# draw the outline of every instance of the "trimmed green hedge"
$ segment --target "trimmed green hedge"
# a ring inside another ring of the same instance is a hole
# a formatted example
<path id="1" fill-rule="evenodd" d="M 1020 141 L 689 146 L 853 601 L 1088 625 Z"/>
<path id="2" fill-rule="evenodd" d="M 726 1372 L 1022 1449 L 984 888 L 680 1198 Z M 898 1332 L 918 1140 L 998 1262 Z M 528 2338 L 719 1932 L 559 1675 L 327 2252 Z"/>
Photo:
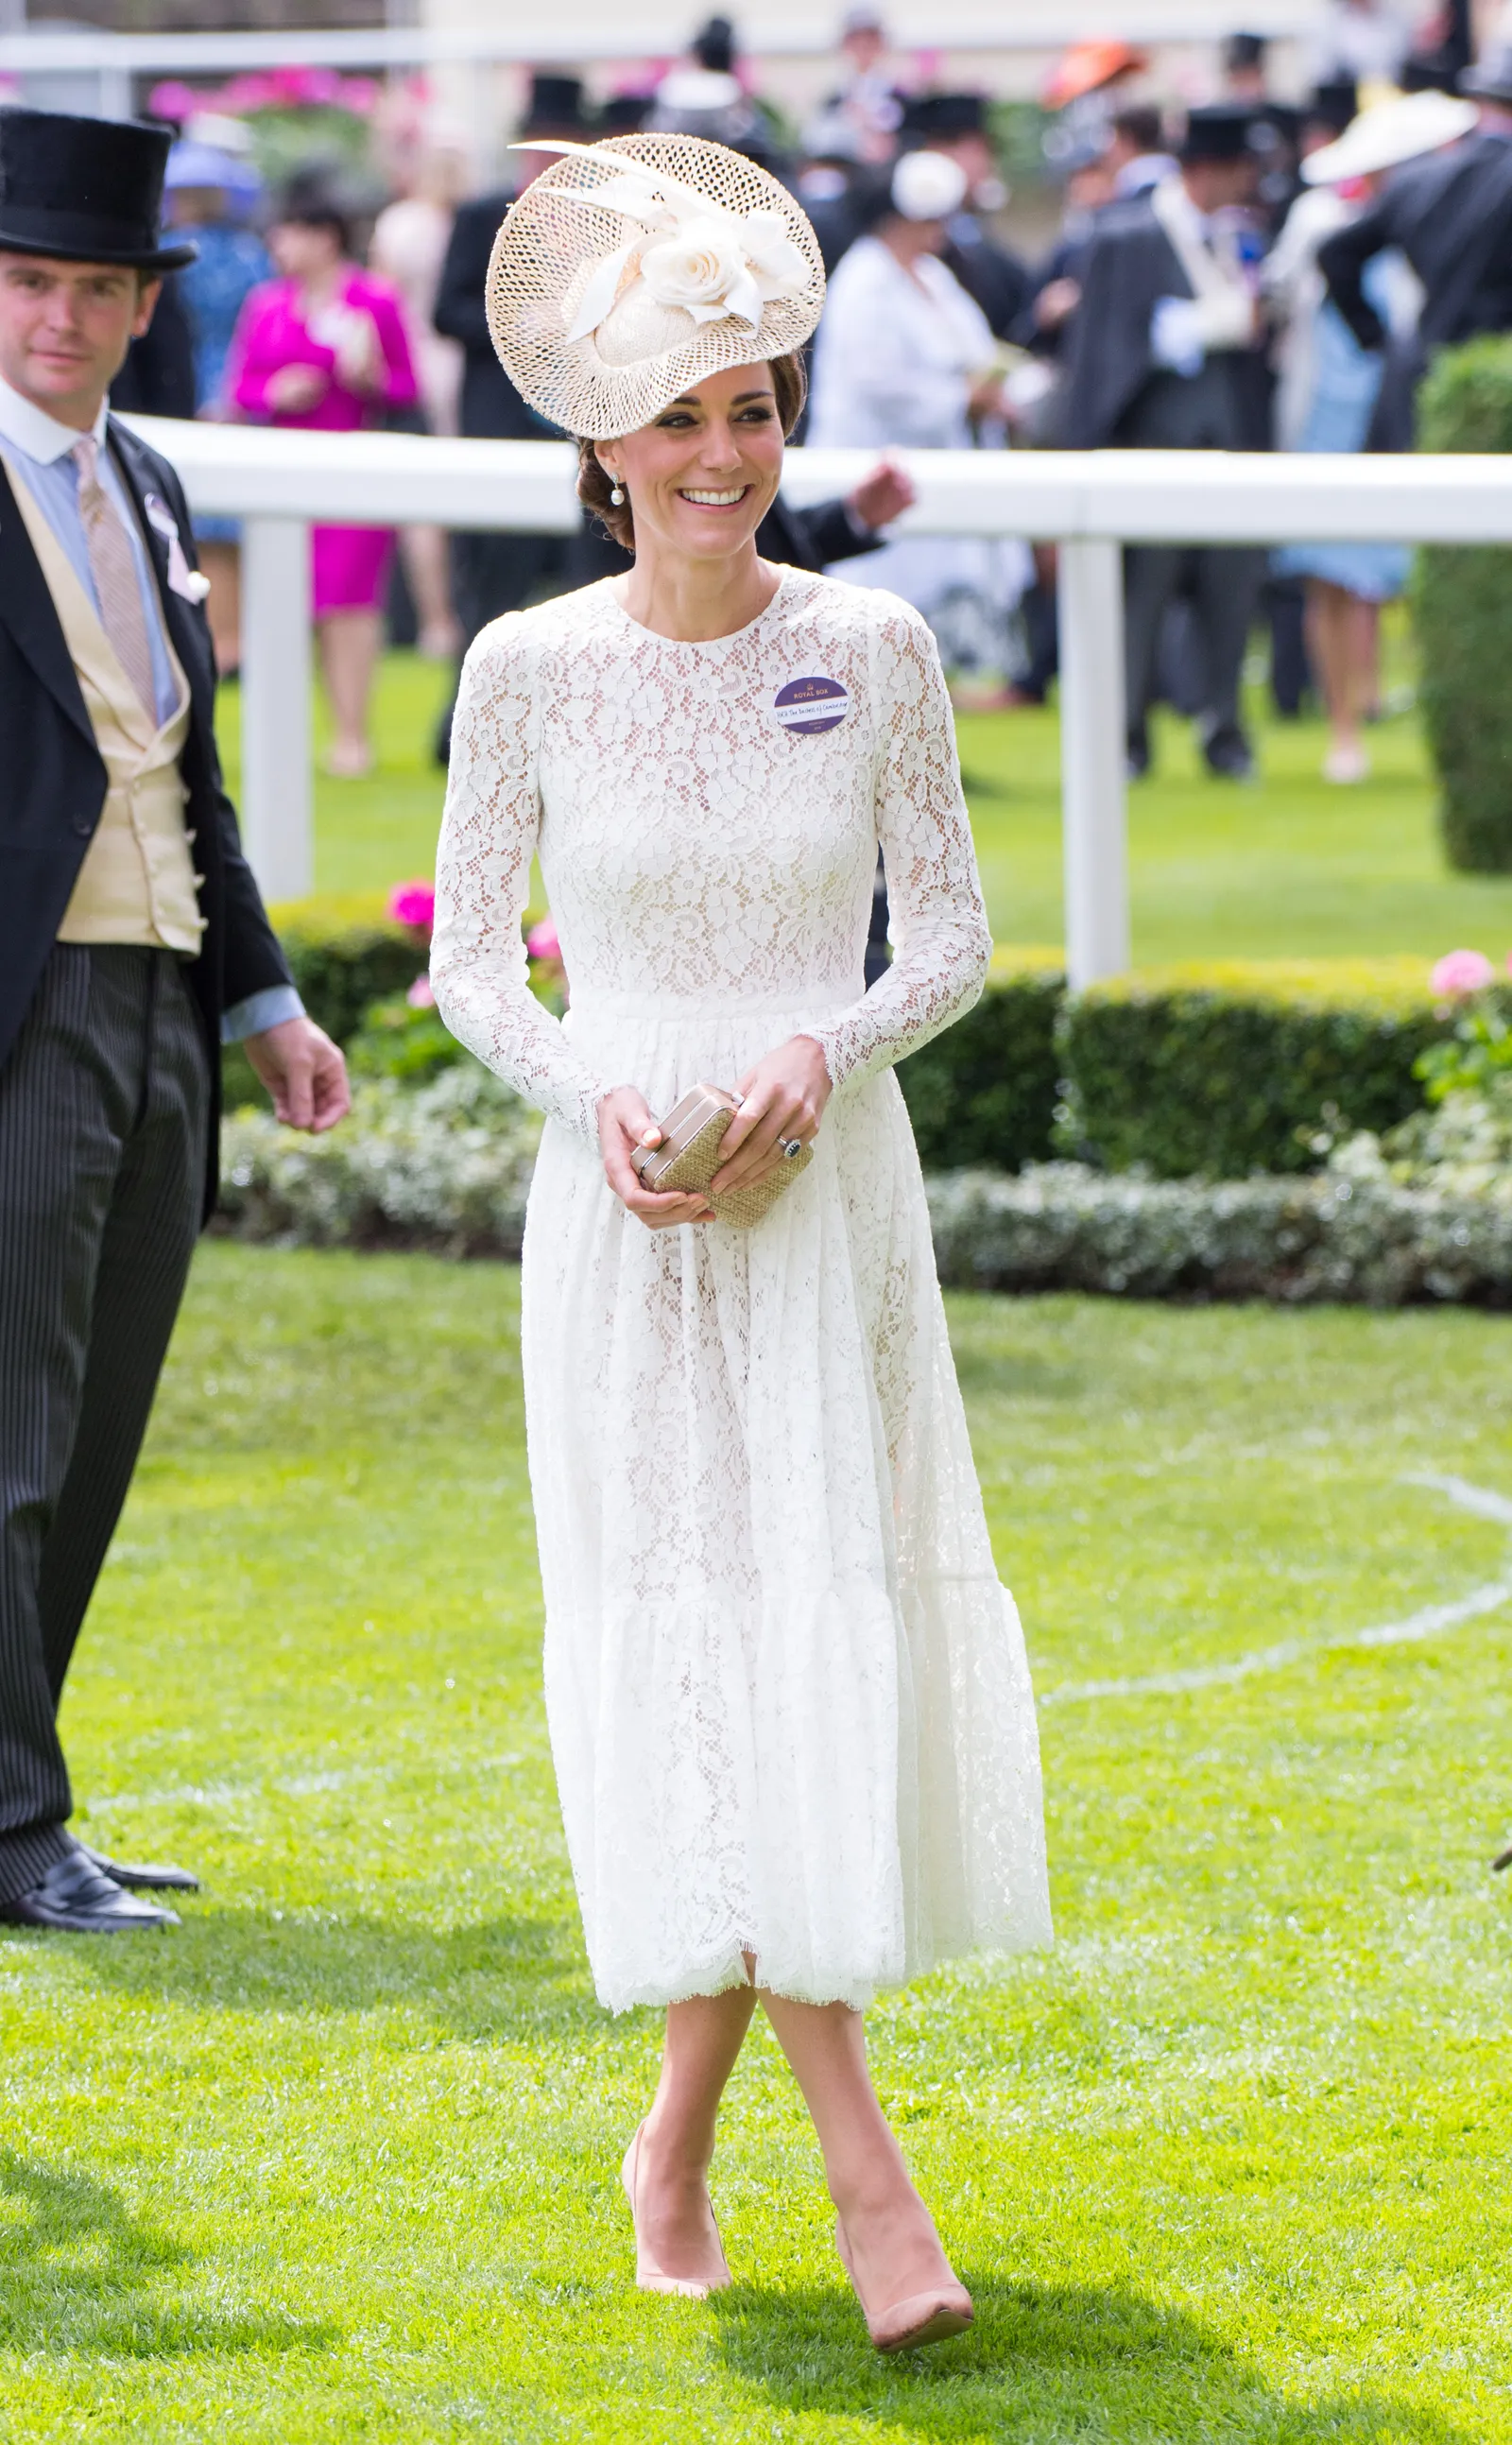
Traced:
<path id="1" fill-rule="evenodd" d="M 314 898 L 270 910 L 307 1011 L 334 1040 L 345 1045 L 357 1031 L 370 1004 L 405 991 L 426 965 L 426 947 L 414 931 L 386 918 L 383 895 L 376 892 Z M 222 1058 L 223 1101 L 228 1111 L 267 1101 L 240 1045 L 225 1048 Z"/>
<path id="2" fill-rule="evenodd" d="M 1158 1178 L 1298 1173 L 1317 1169 L 1331 1141 L 1352 1129 L 1388 1130 L 1423 1102 L 1413 1062 L 1447 1028 L 1430 1005 L 1424 965 L 1417 961 L 1207 963 L 1142 972 L 1069 999 L 1055 951 L 999 951 L 981 1001 L 959 1022 L 900 1066 L 899 1076 L 926 1171 L 980 1167 L 1013 1173 L 1059 1152 L 1114 1172 L 1140 1168 Z M 382 899 L 376 896 L 308 903 L 273 912 L 308 1008 L 337 1041 L 349 1042 L 370 1004 L 402 994 L 426 961 L 422 943 L 383 916 Z M 228 1109 L 261 1099 L 244 1055 L 233 1049 L 225 1061 Z"/>
<path id="3" fill-rule="evenodd" d="M 1508 639 L 1512 636 L 1512 547 L 1433 547 L 1419 553 L 1414 590 L 1414 618 L 1420 659 L 1419 693 L 1428 737 L 1441 783 L 1440 826 L 1448 861 L 1463 871 L 1512 872 L 1512 690 L 1507 683 Z M 1441 354 L 1422 386 L 1418 415 L 1419 448 L 1432 452 L 1505 454 L 1512 450 L 1512 340 L 1489 337 Z"/>
<path id="4" fill-rule="evenodd" d="M 428 962 L 424 939 L 386 917 L 383 896 L 375 893 L 312 900 L 271 910 L 298 990 L 311 1017 L 340 1044 L 356 1033 L 370 1004 L 406 990 Z"/>
<path id="5" fill-rule="evenodd" d="M 1142 972 L 1100 986 L 1064 1003 L 1056 1031 L 1066 1094 L 1057 1119 L 1056 1143 L 1062 1152 L 1113 1172 L 1141 1168 L 1157 1178 L 1232 1178 L 1316 1170 L 1334 1136 L 1354 1129 L 1383 1130 L 1403 1119 L 1423 1101 L 1412 1066 L 1424 1049 L 1444 1035 L 1416 961 L 1371 963 L 1218 963 Z"/>
<path id="6" fill-rule="evenodd" d="M 900 1065 L 898 1073 L 925 1170 L 984 1166 L 1014 1171 L 1050 1157 L 1059 1073 L 1055 1030 L 1064 999 L 1064 978 L 1054 969 L 1038 973 L 1008 970 L 995 974 L 980 1000 L 962 1018 Z"/>

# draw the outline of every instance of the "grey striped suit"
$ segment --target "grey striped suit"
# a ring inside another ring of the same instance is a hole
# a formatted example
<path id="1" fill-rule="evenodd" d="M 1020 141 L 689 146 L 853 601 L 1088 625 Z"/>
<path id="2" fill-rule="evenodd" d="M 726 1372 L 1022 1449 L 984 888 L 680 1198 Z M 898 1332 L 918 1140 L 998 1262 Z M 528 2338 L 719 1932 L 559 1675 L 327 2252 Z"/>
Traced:
<path id="1" fill-rule="evenodd" d="M 177 955 L 169 951 L 56 943 L 0 1074 L 0 1904 L 18 1897 L 69 1850 L 70 1784 L 55 1724 L 65 1671 L 136 1463 L 199 1224 L 211 1087 L 204 1026 Z"/>

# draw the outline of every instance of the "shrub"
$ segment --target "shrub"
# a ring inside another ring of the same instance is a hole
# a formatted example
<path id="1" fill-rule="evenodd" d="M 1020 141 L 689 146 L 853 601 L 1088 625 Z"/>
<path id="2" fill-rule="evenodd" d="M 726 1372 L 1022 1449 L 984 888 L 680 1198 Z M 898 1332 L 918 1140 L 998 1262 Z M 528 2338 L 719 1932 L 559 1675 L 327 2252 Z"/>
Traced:
<path id="1" fill-rule="evenodd" d="M 310 1016 L 340 1044 L 357 1032 L 371 1003 L 405 991 L 427 964 L 428 949 L 423 933 L 387 918 L 383 895 L 376 893 L 302 902 L 271 911 L 298 989 Z"/>
<path id="2" fill-rule="evenodd" d="M 1024 1292 L 1062 1289 L 1155 1297 L 1259 1298 L 1286 1303 L 1348 1302 L 1387 1305 L 1424 1299 L 1512 1305 L 1512 1203 L 1421 1192 L 1385 1180 L 1332 1176 L 1304 1180 L 1266 1178 L 1217 1184 L 1111 1178 L 1072 1164 L 1031 1168 L 1016 1180 L 980 1172 L 952 1173 L 926 1182 L 940 1276 L 950 1285 Z"/>
<path id="3" fill-rule="evenodd" d="M 1066 1094 L 1055 1126 L 1059 1150 L 1114 1172 L 1141 1168 L 1165 1180 L 1197 1175 L 1233 1180 L 1254 1173 L 1286 1174 L 1314 1169 L 1336 1135 L 1347 1129 L 1383 1130 L 1405 1119 L 1420 1103 L 1413 1064 L 1444 1030 L 1427 999 L 1417 961 L 1216 964 L 1144 971 L 1097 986 L 1064 1003 L 1056 1034 Z"/>
<path id="4" fill-rule="evenodd" d="M 984 1164 L 1010 1172 L 1049 1156 L 1057 1089 L 1056 1019 L 1064 995 L 1064 980 L 1055 967 L 1014 968 L 1006 960 L 996 968 L 980 1001 L 966 1016 L 900 1065 L 898 1074 L 925 1168 Z"/>
<path id="5" fill-rule="evenodd" d="M 1507 638 L 1512 631 L 1512 551 L 1505 547 L 1431 546 L 1420 551 L 1414 589 L 1414 618 L 1420 656 L 1420 701 L 1441 788 L 1440 823 L 1447 854 L 1452 865 L 1466 871 L 1512 872 L 1512 691 L 1506 684 Z M 1512 450 L 1512 341 L 1490 337 L 1441 354 L 1419 393 L 1419 448 L 1435 452 L 1504 454 Z"/>
<path id="6" fill-rule="evenodd" d="M 287 1244 L 417 1247 L 457 1256 L 518 1254 L 528 1185 L 542 1126 L 539 1117 L 480 1064 L 468 1059 L 420 1088 L 386 1079 L 359 1085 L 350 1120 L 329 1134 L 315 1139 L 279 1127 L 268 1112 L 234 1113 L 223 1126 L 221 1208 L 217 1227 L 240 1239 Z"/>

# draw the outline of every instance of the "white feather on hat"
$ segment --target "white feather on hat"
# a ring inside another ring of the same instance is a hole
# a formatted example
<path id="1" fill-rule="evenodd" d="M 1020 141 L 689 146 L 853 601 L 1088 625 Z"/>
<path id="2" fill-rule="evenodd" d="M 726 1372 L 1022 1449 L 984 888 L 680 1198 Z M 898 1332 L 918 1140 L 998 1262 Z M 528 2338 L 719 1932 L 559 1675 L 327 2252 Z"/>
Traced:
<path id="1" fill-rule="evenodd" d="M 544 417 L 583 438 L 605 439 L 637 430 L 708 372 L 782 355 L 802 345 L 818 323 L 826 288 L 819 245 L 803 209 L 771 174 L 725 146 L 683 134 L 624 135 L 591 145 L 533 143 L 529 149 L 560 155 L 515 201 L 498 232 L 487 278 L 487 312 L 496 352 L 521 395 Z"/>

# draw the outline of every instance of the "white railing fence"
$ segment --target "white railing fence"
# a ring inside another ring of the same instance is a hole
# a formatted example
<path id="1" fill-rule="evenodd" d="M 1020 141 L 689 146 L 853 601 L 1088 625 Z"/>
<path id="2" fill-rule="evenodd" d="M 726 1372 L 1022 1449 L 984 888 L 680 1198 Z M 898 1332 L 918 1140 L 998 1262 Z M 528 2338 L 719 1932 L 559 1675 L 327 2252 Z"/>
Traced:
<path id="1" fill-rule="evenodd" d="M 1272 457 L 1214 453 L 980 453 L 897 452 L 916 484 L 919 501 L 895 532 L 1021 537 L 1058 542 L 1063 825 L 1067 966 L 1077 987 L 1127 968 L 1130 959 L 1125 794 L 1121 542 L 1264 543 L 1286 540 L 1512 543 L 1512 457 Z M 576 527 L 575 450 L 569 443 L 449 439 L 382 434 L 330 434 L 132 419 L 135 429 L 178 467 L 195 512 L 243 518 L 243 827 L 250 858 L 270 900 L 300 898 L 313 884 L 308 527 L 312 522 L 383 524 L 432 521 L 453 528 L 569 532 Z M 789 454 L 784 490 L 800 506 L 848 491 L 875 462 L 875 453 L 798 450 Z"/>

